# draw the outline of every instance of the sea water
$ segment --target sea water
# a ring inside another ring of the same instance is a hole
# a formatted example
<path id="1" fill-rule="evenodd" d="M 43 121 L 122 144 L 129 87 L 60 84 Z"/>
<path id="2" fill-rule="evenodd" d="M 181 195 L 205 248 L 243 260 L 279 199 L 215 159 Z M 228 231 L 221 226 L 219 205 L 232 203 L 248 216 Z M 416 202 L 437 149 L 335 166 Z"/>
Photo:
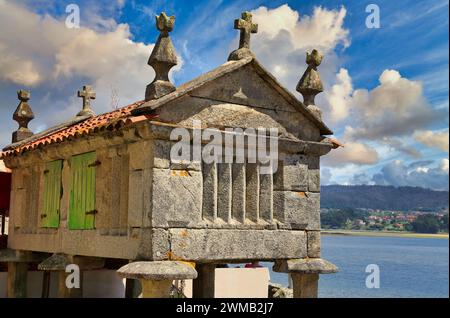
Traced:
<path id="1" fill-rule="evenodd" d="M 322 257 L 337 265 L 340 269 L 339 274 L 321 275 L 319 283 L 319 297 L 440 297 L 449 298 L 449 239 L 417 238 L 379 237 L 349 236 L 330 236 L 322 235 Z M 367 288 L 366 279 L 372 272 L 366 272 L 366 267 L 372 263 L 379 267 L 379 288 Z M 287 286 L 288 282 L 287 275 L 271 272 L 271 281 Z"/>

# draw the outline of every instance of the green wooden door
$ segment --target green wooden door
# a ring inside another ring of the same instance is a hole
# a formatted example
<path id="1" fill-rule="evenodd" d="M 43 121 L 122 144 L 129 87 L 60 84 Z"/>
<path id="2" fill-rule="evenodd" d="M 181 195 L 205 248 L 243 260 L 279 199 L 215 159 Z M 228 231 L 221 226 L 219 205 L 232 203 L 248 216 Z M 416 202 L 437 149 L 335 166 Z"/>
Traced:
<path id="1" fill-rule="evenodd" d="M 96 167 L 96 152 L 91 152 L 71 157 L 71 187 L 69 213 L 69 229 L 76 230 L 80 230 L 95 229 L 95 203 Z"/>
<path id="2" fill-rule="evenodd" d="M 60 214 L 61 188 L 62 190 L 61 183 L 61 175 L 63 161 L 61 160 L 51 162 L 47 163 L 46 168 L 44 172 L 44 187 L 43 200 L 44 198 L 43 210 L 40 215 L 41 221 L 41 227 L 48 228 L 59 228 Z"/>

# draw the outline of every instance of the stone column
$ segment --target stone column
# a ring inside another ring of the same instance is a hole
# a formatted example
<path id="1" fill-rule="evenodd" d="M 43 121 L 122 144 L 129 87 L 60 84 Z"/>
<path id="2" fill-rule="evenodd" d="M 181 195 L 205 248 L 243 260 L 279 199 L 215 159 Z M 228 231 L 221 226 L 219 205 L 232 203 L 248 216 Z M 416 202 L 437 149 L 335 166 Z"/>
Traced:
<path id="1" fill-rule="evenodd" d="M 54 271 L 58 272 L 58 298 L 83 298 L 83 271 L 88 270 L 100 269 L 104 267 L 104 259 L 100 258 L 68 255 L 57 253 L 46 259 L 38 265 L 38 269 L 44 271 Z M 73 273 L 65 271 L 71 264 L 77 265 L 80 271 L 79 275 L 80 288 L 67 288 L 66 283 L 67 277 Z"/>
<path id="2" fill-rule="evenodd" d="M 142 292 L 143 298 L 169 298 L 172 284 L 174 280 L 184 280 L 197 278 L 197 273 L 195 269 L 185 263 L 176 261 L 143 261 L 130 263 L 120 268 L 117 272 L 120 277 L 130 279 L 136 279 L 140 280 L 142 287 Z"/>
<path id="3" fill-rule="evenodd" d="M 27 288 L 28 268 L 30 263 L 40 262 L 47 254 L 35 253 L 28 251 L 21 251 L 8 249 L 0 250 L 0 262 L 4 262 L 8 263 L 8 272 L 7 295 L 8 298 L 27 298 Z"/>
<path id="4" fill-rule="evenodd" d="M 12 262 L 8 262 L 8 268 L 7 291 L 7 298 L 27 298 L 27 287 L 28 267 L 29 263 L 25 262 L 26 263 Z"/>
<path id="5" fill-rule="evenodd" d="M 214 298 L 215 286 L 215 274 L 216 264 L 197 264 L 196 269 L 198 273 L 197 279 L 193 280 L 193 298 Z"/>
<path id="6" fill-rule="evenodd" d="M 318 298 L 318 283 L 320 274 L 330 274 L 338 272 L 338 268 L 333 264 L 321 258 L 308 258 L 306 259 L 280 260 L 275 262 L 273 269 L 276 272 L 290 273 L 293 281 L 293 294 L 294 298 Z"/>
<path id="7" fill-rule="evenodd" d="M 319 274 L 312 274 L 292 273 L 293 287 L 293 298 L 317 298 L 318 294 L 318 288 Z"/>

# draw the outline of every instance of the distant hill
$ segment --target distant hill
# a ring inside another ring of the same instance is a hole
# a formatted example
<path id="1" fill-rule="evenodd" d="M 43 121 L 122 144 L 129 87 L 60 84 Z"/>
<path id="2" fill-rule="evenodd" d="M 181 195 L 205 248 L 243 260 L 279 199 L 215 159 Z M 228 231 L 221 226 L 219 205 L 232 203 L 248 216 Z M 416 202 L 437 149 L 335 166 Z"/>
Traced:
<path id="1" fill-rule="evenodd" d="M 411 210 L 434 211 L 440 209 L 449 207 L 449 191 L 435 191 L 418 187 L 404 187 L 382 186 L 371 186 L 367 185 L 355 186 L 329 185 L 321 187 L 321 208 L 364 208 L 394 210 Z"/>

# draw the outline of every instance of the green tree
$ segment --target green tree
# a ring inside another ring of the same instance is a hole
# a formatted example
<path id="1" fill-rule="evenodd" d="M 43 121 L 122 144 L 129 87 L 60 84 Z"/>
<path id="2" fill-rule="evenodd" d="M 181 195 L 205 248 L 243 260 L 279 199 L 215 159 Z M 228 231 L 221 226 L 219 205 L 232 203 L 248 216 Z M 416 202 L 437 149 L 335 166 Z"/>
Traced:
<path id="1" fill-rule="evenodd" d="M 447 214 L 445 214 L 441 220 L 441 228 L 439 228 L 443 231 L 448 233 L 449 231 L 449 215 Z"/>
<path id="2" fill-rule="evenodd" d="M 430 234 L 438 233 L 441 226 L 438 217 L 434 215 L 428 214 L 424 215 L 421 215 L 417 217 L 417 218 L 412 224 L 413 231 L 419 233 L 432 233 Z"/>

